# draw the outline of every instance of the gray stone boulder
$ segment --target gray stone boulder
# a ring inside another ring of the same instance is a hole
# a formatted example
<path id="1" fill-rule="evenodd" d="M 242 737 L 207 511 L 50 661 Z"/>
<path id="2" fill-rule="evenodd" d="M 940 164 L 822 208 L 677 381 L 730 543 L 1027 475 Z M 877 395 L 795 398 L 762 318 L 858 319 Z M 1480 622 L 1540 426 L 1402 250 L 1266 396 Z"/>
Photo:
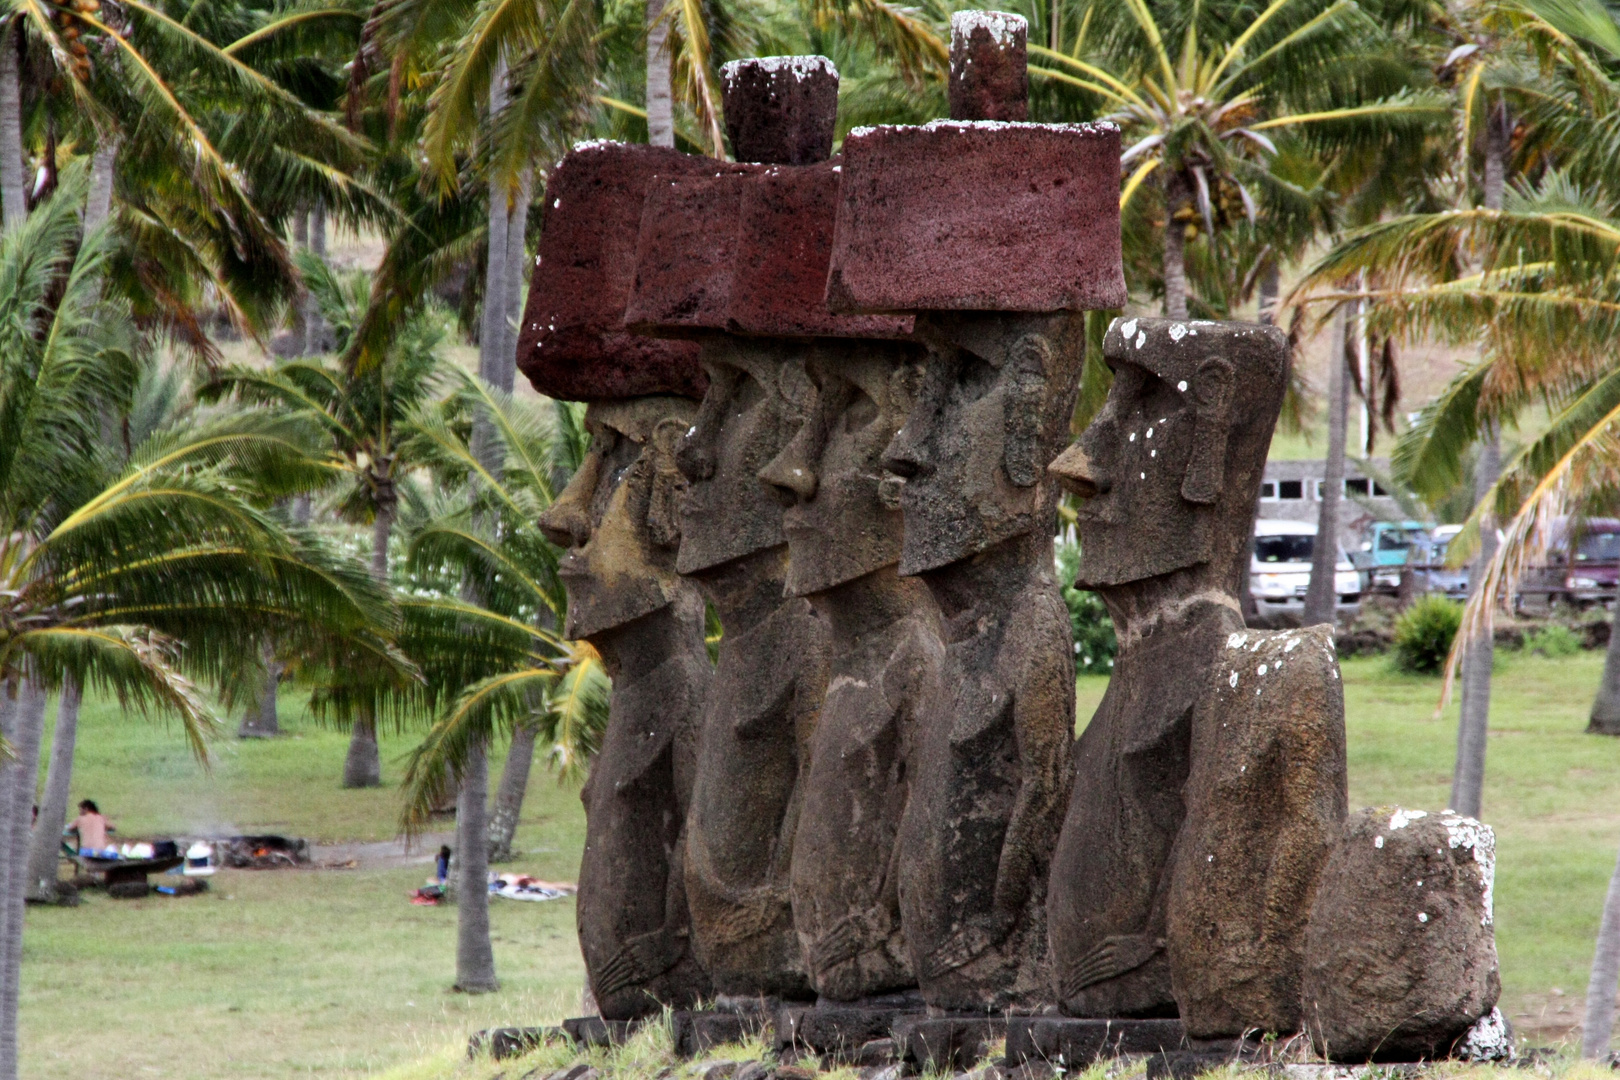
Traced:
<path id="1" fill-rule="evenodd" d="M 1305 1027 L 1316 1049 L 1334 1062 L 1413 1061 L 1448 1056 L 1497 1003 L 1500 986 L 1493 922 L 1494 834 L 1488 826 L 1451 812 L 1434 813 L 1385 807 L 1352 814 L 1324 869 L 1306 931 L 1303 1000 Z"/>

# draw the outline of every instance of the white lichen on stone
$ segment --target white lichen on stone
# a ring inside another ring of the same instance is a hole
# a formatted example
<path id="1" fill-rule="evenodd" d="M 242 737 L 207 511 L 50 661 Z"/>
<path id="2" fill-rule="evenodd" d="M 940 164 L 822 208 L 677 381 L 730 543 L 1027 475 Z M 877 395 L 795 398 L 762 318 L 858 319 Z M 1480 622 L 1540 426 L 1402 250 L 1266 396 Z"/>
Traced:
<path id="1" fill-rule="evenodd" d="M 1189 334 L 1189 328 L 1184 324 L 1178 322 L 1171 325 L 1168 331 L 1168 335 L 1174 343 L 1178 343 Z"/>
<path id="2" fill-rule="evenodd" d="M 954 12 L 951 18 L 952 48 L 953 54 L 966 43 L 975 29 L 984 28 L 998 47 L 1005 48 L 1016 42 L 1019 37 L 1027 38 L 1028 21 L 1022 16 L 1006 12 L 982 10 L 965 10 Z"/>
<path id="3" fill-rule="evenodd" d="M 1146 341 L 1146 335 L 1145 331 L 1140 331 L 1135 340 L 1135 348 L 1138 349 L 1142 348 Z"/>
<path id="4" fill-rule="evenodd" d="M 791 74 L 797 82 L 822 73 L 838 79 L 837 69 L 828 57 L 816 55 L 796 55 L 792 56 L 774 56 L 734 60 L 723 65 L 721 71 L 728 86 L 735 83 L 746 66 L 772 75 Z"/>
<path id="5" fill-rule="evenodd" d="M 1228 637 L 1227 648 L 1241 648 L 1247 643 L 1247 633 L 1235 632 Z"/>
<path id="6" fill-rule="evenodd" d="M 1421 923 L 1427 923 L 1428 919 L 1428 915 L 1423 912 L 1419 912 L 1418 917 L 1418 921 Z"/>
<path id="7" fill-rule="evenodd" d="M 1300 639 L 1296 637 L 1289 637 L 1286 642 L 1284 648 L 1285 653 L 1290 652 L 1299 645 Z"/>
<path id="8" fill-rule="evenodd" d="M 1177 383 L 1177 391 L 1185 393 L 1188 387 L 1188 384 L 1186 380 L 1182 380 Z"/>
<path id="9" fill-rule="evenodd" d="M 1455 815 L 1442 818 L 1442 823 L 1447 830 L 1449 847 L 1454 850 L 1460 848 L 1469 849 L 1478 868 L 1481 880 L 1483 912 L 1481 922 L 1483 926 L 1492 926 L 1494 919 L 1494 870 L 1495 866 L 1494 833 L 1491 827 L 1472 818 Z"/>
<path id="10" fill-rule="evenodd" d="M 1263 663 L 1258 667 L 1257 674 L 1263 676 L 1268 672 L 1268 666 Z"/>
<path id="11" fill-rule="evenodd" d="M 1426 817 L 1428 812 L 1420 810 L 1413 810 L 1409 811 L 1398 807 L 1392 814 L 1389 825 L 1392 830 L 1402 829 L 1412 822 Z"/>
<path id="12" fill-rule="evenodd" d="M 1238 672 L 1234 670 L 1230 675 L 1229 680 L 1229 686 L 1235 688 L 1238 684 L 1239 680 L 1239 676 Z"/>
<path id="13" fill-rule="evenodd" d="M 598 138 L 576 142 L 571 149 L 575 153 L 594 151 L 613 146 L 627 145 L 619 141 Z"/>
<path id="14" fill-rule="evenodd" d="M 1506 1020 L 1499 1008 L 1493 1008 L 1491 1012 L 1477 1021 L 1464 1037 L 1454 1052 L 1455 1056 L 1470 1061 L 1498 1061 L 1511 1060 L 1516 1056 L 1512 1036 Z"/>
<path id="15" fill-rule="evenodd" d="M 1375 836 L 1374 845 L 1376 849 L 1382 849 L 1384 846 L 1384 837 L 1380 835 Z"/>
<path id="16" fill-rule="evenodd" d="M 1128 339 L 1132 337 L 1137 333 L 1138 321 L 1134 318 L 1124 322 L 1120 326 L 1121 332 L 1123 337 Z"/>

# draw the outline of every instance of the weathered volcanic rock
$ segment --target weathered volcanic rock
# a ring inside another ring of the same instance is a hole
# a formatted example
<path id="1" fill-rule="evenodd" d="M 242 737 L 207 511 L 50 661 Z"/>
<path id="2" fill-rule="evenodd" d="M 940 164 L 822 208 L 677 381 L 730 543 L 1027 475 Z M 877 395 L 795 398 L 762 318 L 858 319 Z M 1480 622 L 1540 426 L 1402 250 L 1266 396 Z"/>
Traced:
<path id="1" fill-rule="evenodd" d="M 1167 952 L 1173 991 L 1189 1037 L 1238 1036 L 1251 1029 L 1288 1034 L 1299 1029 L 1305 927 L 1321 872 L 1347 814 L 1346 755 L 1342 689 L 1330 625 L 1272 633 L 1245 631 L 1229 635 L 1193 716 L 1191 770 L 1183 795 L 1187 814 L 1176 846 L 1168 904 Z"/>
<path id="2" fill-rule="evenodd" d="M 950 116 L 960 120 L 1025 121 L 1028 113 L 1027 20 L 1021 16 L 997 11 L 967 10 L 954 13 L 951 22 L 952 35 L 949 92 Z"/>
<path id="3" fill-rule="evenodd" d="M 997 121 L 937 121 L 918 127 L 887 126 L 852 130 L 843 147 L 842 183 L 827 292 L 828 306 L 835 312 L 954 310 L 1050 312 L 1118 307 L 1124 303 L 1118 199 L 1119 129 L 1110 124 L 1068 125 L 1009 124 Z"/>
<path id="4" fill-rule="evenodd" d="M 654 175 L 678 176 L 708 173 L 721 163 L 665 148 L 607 142 L 588 142 L 577 145 L 554 170 L 547 185 L 542 233 L 528 300 L 520 328 L 517 365 L 540 393 L 567 400 L 604 400 L 662 393 L 701 398 L 706 383 L 695 343 L 639 337 L 625 330 L 623 317 L 630 294 L 644 198 Z"/>
<path id="5" fill-rule="evenodd" d="M 723 110 L 734 156 L 740 161 L 790 165 L 804 165 L 825 160 L 830 155 L 836 122 L 839 76 L 831 60 L 821 56 L 775 56 L 732 61 L 722 66 Z"/>
<path id="6" fill-rule="evenodd" d="M 626 316 L 629 326 L 644 333 L 673 334 L 718 330 L 763 336 L 895 338 L 911 332 L 911 317 L 834 315 L 825 307 L 825 283 L 830 261 L 839 183 L 839 164 L 835 161 L 800 167 L 729 166 L 703 177 L 660 177 L 648 191 L 637 249 L 635 281 Z"/>
<path id="7" fill-rule="evenodd" d="M 1493 924 L 1494 833 L 1487 825 L 1453 814 L 1385 808 L 1361 810 L 1350 817 L 1325 866 L 1306 932 L 1303 1000 L 1305 1025 L 1317 1049 L 1334 1061 L 1413 1060 L 1445 1056 L 1496 1003 L 1500 988 Z"/>

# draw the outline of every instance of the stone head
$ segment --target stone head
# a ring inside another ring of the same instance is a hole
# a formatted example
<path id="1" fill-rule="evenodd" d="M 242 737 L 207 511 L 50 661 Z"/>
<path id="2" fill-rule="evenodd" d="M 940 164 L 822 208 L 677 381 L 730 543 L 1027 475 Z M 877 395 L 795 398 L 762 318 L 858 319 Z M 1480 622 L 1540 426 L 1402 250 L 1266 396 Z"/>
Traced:
<path id="1" fill-rule="evenodd" d="M 1285 386 L 1288 346 L 1282 331 L 1266 325 L 1139 318 L 1115 321 L 1104 340 L 1104 356 L 1115 377 L 1104 406 L 1079 440 L 1051 464 L 1050 471 L 1081 500 L 1077 510 L 1082 559 L 1076 584 L 1090 589 L 1118 586 L 1197 566 L 1208 566 L 1217 587 L 1236 592 L 1239 556 L 1246 550 L 1260 478 Z"/>
<path id="2" fill-rule="evenodd" d="M 701 360 L 711 383 L 694 420 L 678 448 L 677 463 L 688 484 L 681 506 L 681 536 L 676 568 L 683 574 L 696 573 L 784 543 L 782 508 L 759 478 L 760 472 L 782 451 L 801 423 L 814 392 L 804 368 L 807 345 L 725 336 L 704 341 Z"/>
<path id="3" fill-rule="evenodd" d="M 1016 535 L 1050 527 L 1057 492 L 1043 465 L 1062 446 L 1083 360 L 1083 316 L 1076 313 L 1029 315 L 988 313 L 960 316 L 939 313 L 919 322 L 919 335 L 929 341 L 929 355 L 915 402 L 902 428 L 885 452 L 884 467 L 905 480 L 901 496 L 906 526 L 899 573 L 912 576 L 970 557 Z"/>
<path id="4" fill-rule="evenodd" d="M 797 432 L 782 451 L 758 475 L 774 489 L 785 508 L 783 526 L 791 555 L 786 591 L 796 597 L 820 592 L 896 563 L 901 557 L 902 525 L 897 478 L 884 475 L 883 454 L 906 418 L 922 369 L 923 350 L 898 343 L 829 340 L 819 343 L 810 353 L 805 368 L 814 391 Z"/>
<path id="5" fill-rule="evenodd" d="M 659 610 L 675 598 L 681 586 L 674 564 L 679 540 L 678 500 L 684 482 L 674 462 L 677 448 L 697 409 L 694 401 L 672 396 L 649 396 L 620 401 L 589 404 L 585 420 L 592 442 L 580 469 L 538 523 L 548 539 L 567 550 L 558 570 L 569 591 L 565 637 L 588 638 Z"/>

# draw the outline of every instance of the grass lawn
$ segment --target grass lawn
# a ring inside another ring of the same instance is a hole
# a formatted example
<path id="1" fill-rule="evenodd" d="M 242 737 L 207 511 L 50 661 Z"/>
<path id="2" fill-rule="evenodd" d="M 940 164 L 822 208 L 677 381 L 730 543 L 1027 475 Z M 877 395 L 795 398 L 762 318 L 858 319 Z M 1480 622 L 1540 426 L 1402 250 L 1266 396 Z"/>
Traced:
<path id="1" fill-rule="evenodd" d="M 22 1009 L 23 1073 L 30 1077 L 355 1077 L 384 1071 L 400 1080 L 490 1073 L 488 1066 L 458 1066 L 467 1032 L 502 1023 L 545 1023 L 576 1011 L 582 977 L 570 902 L 492 904 L 501 994 L 470 998 L 448 992 L 454 965 L 454 909 L 410 907 L 405 895 L 425 877 L 425 865 L 390 869 L 220 873 L 205 897 L 127 902 L 92 893 L 78 909 L 35 909 L 28 916 Z M 1600 654 L 1557 660 L 1509 654 L 1498 661 L 1485 816 L 1498 830 L 1497 917 L 1507 1012 L 1539 1042 L 1555 1041 L 1577 1018 L 1603 895 L 1620 843 L 1620 742 L 1581 733 L 1601 668 Z M 394 835 L 397 791 L 344 792 L 337 785 L 346 740 L 295 716 L 287 737 L 269 742 L 220 740 L 209 772 L 192 762 L 176 731 L 120 716 L 104 703 L 85 710 L 73 797 L 95 797 L 128 837 L 182 831 L 262 828 L 324 840 L 379 840 Z M 1345 663 L 1352 806 L 1393 803 L 1439 810 L 1448 796 L 1455 735 L 1455 708 L 1434 719 L 1437 681 L 1394 674 L 1383 659 Z M 574 879 L 584 829 L 578 799 L 537 768 L 518 840 L 526 854 L 513 866 L 549 878 Z M 1089 717 L 1107 682 L 1090 676 L 1079 683 L 1080 716 Z M 405 738 L 384 739 L 385 777 L 397 783 Z"/>

